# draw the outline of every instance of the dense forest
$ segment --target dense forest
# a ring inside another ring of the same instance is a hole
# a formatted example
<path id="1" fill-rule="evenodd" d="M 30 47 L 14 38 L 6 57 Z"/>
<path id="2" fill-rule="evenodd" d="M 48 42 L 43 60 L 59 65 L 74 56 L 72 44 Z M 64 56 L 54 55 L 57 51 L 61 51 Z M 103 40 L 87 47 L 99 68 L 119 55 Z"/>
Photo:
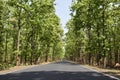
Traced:
<path id="1" fill-rule="evenodd" d="M 68 30 L 68 32 L 66 34 L 66 43 L 65 47 L 66 51 L 65 55 L 67 59 L 75 61 L 83 64 L 87 64 L 97 66 L 104 68 L 108 68 L 113 67 L 116 63 L 120 63 L 120 0 L 73 0 L 71 8 L 71 18 L 68 22 L 66 26 L 66 27 Z"/>
<path id="2" fill-rule="evenodd" d="M 59 59 L 62 57 L 63 57 L 63 41 L 62 43 L 63 30 L 62 30 L 59 17 L 55 14 L 55 0 L 0 0 L 0 70 L 9 67 L 17 65 L 17 66 L 22 65 L 28 65 L 37 64 L 43 62 L 51 61 Z"/>

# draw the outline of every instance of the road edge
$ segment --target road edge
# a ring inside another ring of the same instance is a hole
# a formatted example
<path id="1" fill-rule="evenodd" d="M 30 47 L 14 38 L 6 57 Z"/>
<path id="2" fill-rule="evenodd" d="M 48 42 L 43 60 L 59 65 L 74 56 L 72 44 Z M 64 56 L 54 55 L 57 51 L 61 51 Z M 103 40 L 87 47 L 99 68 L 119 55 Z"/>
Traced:
<path id="1" fill-rule="evenodd" d="M 26 68 L 24 68 L 17 70 L 7 72 L 3 73 L 0 73 L 0 75 L 5 75 L 19 71 L 32 68 L 34 67 L 46 65 L 54 62 L 46 62 L 48 63 L 43 63 L 36 65 L 32 66 L 32 65 L 29 67 L 26 66 Z"/>
<path id="2" fill-rule="evenodd" d="M 120 79 L 116 77 L 109 74 L 104 73 L 91 68 L 89 68 L 83 65 L 81 65 L 82 67 L 93 71 L 104 75 L 114 79 L 120 80 Z"/>
<path id="3" fill-rule="evenodd" d="M 118 78 L 114 76 L 107 74 L 104 73 L 91 68 L 89 68 L 83 65 L 79 65 L 82 66 L 84 68 L 88 69 L 93 71 L 104 75 L 114 79 L 120 80 L 120 78 Z M 79 64 L 79 63 L 72 61 L 65 60 L 67 61 L 75 64 Z"/>

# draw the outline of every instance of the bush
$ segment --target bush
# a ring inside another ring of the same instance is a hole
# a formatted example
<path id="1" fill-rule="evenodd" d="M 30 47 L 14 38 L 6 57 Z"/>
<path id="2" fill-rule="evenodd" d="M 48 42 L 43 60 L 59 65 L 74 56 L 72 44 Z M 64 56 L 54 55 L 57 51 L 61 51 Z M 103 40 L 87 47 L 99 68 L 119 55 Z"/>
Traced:
<path id="1" fill-rule="evenodd" d="M 4 70 L 4 68 L 3 64 L 0 64 L 0 70 Z"/>
<path id="2" fill-rule="evenodd" d="M 0 64 L 0 70 L 10 69 L 8 68 L 12 67 L 14 66 L 12 64 L 2 63 L 4 64 Z"/>

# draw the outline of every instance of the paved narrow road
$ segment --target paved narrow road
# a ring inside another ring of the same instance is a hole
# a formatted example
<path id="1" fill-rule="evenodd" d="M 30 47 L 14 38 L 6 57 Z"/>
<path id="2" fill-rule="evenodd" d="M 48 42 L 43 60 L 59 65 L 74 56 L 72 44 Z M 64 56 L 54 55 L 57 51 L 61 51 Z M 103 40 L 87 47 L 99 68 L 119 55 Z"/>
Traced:
<path id="1" fill-rule="evenodd" d="M 83 67 L 77 64 L 72 63 L 65 61 L 59 61 L 61 62 L 51 63 L 46 65 L 42 65 L 27 69 L 11 73 L 3 75 L 0 75 L 0 80 L 116 80 L 118 79 L 111 78 L 100 73 L 98 73 L 96 72 Z"/>

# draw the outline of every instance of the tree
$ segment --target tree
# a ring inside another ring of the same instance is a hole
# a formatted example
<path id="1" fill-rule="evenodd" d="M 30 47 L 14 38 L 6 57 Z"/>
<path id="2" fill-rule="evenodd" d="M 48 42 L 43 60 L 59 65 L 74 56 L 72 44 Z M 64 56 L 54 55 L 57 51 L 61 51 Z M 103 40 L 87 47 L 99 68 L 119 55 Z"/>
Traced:
<path id="1" fill-rule="evenodd" d="M 62 41 L 63 31 L 61 28 L 60 21 L 59 17 L 55 14 L 55 10 L 54 5 L 55 0 L 13 0 L 4 0 L 0 1 L 0 34 L 1 32 L 0 37 L 0 61 L 2 65 L 4 65 L 0 67 L 5 68 L 3 66 L 15 65 L 20 66 L 18 65 L 24 64 L 22 65 L 32 64 L 30 65 L 40 63 L 44 61 L 50 61 L 60 59 L 63 51 L 63 45 Z M 53 58 L 54 55 L 54 60 Z"/>
<path id="2" fill-rule="evenodd" d="M 118 58 L 119 52 L 119 39 L 117 39 L 119 33 L 116 31 L 120 29 L 117 27 L 119 22 L 119 14 L 119 5 L 118 1 L 112 0 L 111 1 L 103 0 L 95 1 L 97 0 L 73 0 L 73 3 L 71 7 L 72 25 L 69 25 L 68 30 L 69 30 L 66 36 L 67 37 L 66 48 L 66 54 L 68 58 L 74 57 L 75 58 L 80 58 L 76 61 L 80 62 L 85 63 L 92 65 L 97 65 L 100 67 L 105 67 L 103 68 L 110 67 L 111 67 L 115 65 L 115 63 L 119 62 Z M 72 49 L 69 49 L 71 45 L 73 45 L 74 43 L 74 48 Z M 68 34 L 72 35 L 72 38 L 71 38 Z M 71 39 L 75 37 L 76 41 L 73 39 Z M 73 56 L 76 54 L 78 54 L 77 56 Z M 71 21 L 67 22 L 70 23 Z M 65 25 L 68 26 L 68 25 L 69 24 Z M 118 11 L 116 11 L 117 9 Z M 71 42 L 72 40 L 72 44 Z M 72 54 L 74 55 L 71 55 Z M 80 57 L 81 56 L 83 57 Z"/>
<path id="3" fill-rule="evenodd" d="M 4 3 L 3 0 L 1 0 L 0 3 L 0 53 L 1 57 L 0 58 L 0 62 L 2 62 L 3 49 L 3 12 L 4 8 L 3 10 Z"/>

